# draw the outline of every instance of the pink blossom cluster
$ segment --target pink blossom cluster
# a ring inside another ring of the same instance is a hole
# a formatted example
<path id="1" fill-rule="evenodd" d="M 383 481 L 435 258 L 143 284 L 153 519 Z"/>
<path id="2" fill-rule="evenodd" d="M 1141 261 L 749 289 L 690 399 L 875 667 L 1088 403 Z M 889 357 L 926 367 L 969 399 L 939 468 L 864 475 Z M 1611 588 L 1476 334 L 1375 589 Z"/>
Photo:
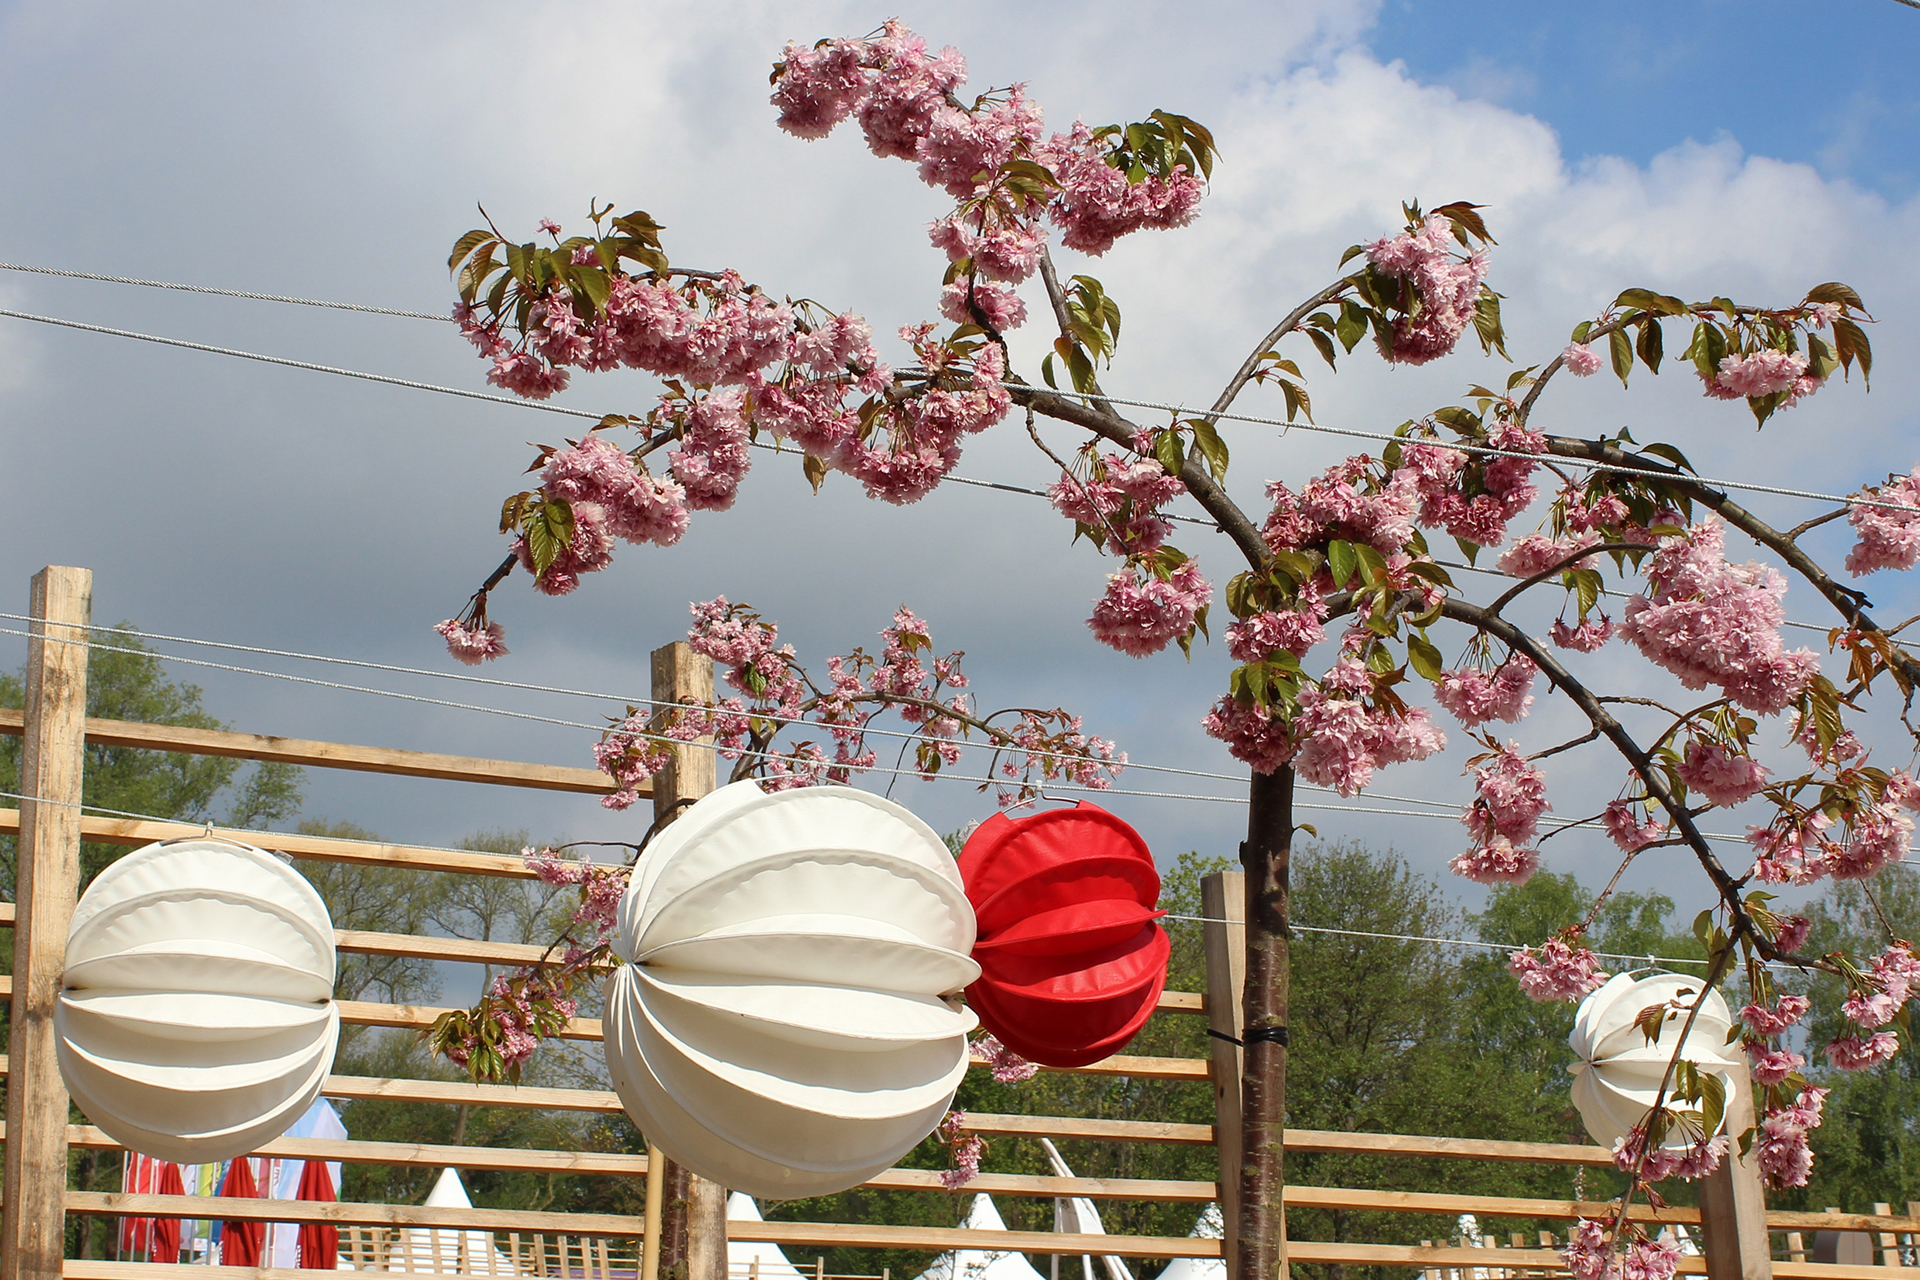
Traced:
<path id="1" fill-rule="evenodd" d="M 1584 343 L 1572 343 L 1562 352 L 1560 357 L 1562 364 L 1574 377 L 1587 377 L 1598 371 L 1602 362 L 1600 356 Z"/>
<path id="2" fill-rule="evenodd" d="M 1644 821 L 1636 815 L 1635 803 L 1627 800 L 1615 800 L 1606 807 L 1602 819 L 1604 828 L 1609 837 L 1623 853 L 1633 853 L 1662 838 L 1666 830 L 1665 825 L 1652 819 L 1649 813 Z"/>
<path id="3" fill-rule="evenodd" d="M 1580 1218 L 1569 1232 L 1567 1246 L 1561 1251 L 1574 1280 L 1671 1280 L 1680 1262 L 1681 1253 L 1676 1241 L 1664 1237 L 1656 1240 L 1636 1239 L 1628 1243 L 1617 1259 L 1603 1223 Z"/>
<path id="4" fill-rule="evenodd" d="M 542 471 L 542 488 L 549 497 L 572 503 L 592 503 L 603 511 L 609 533 L 631 544 L 674 545 L 688 527 L 687 493 L 676 479 L 655 479 L 615 444 L 595 433 L 577 444 L 551 452 Z"/>
<path id="5" fill-rule="evenodd" d="M 1613 1163 L 1621 1171 L 1630 1175 L 1639 1169 L 1641 1185 L 1649 1185 L 1673 1176 L 1690 1182 L 1716 1171 L 1730 1145 L 1727 1135 L 1722 1134 L 1709 1138 L 1704 1136 L 1692 1142 L 1676 1145 L 1669 1141 L 1646 1151 L 1646 1126 L 1644 1122 L 1634 1128 L 1627 1137 L 1616 1140 L 1612 1150 Z"/>
<path id="6" fill-rule="evenodd" d="M 1514 724 L 1526 715 L 1532 704 L 1531 685 L 1538 668 L 1525 654 L 1515 653 L 1491 672 L 1471 667 L 1443 672 L 1434 689 L 1435 700 L 1470 730 L 1492 720 Z"/>
<path id="7" fill-rule="evenodd" d="M 989 1033 L 981 1036 L 970 1047 L 973 1056 L 984 1063 L 995 1081 L 1004 1084 L 1017 1084 L 1033 1078 L 1040 1070 L 1037 1065 L 1025 1059 Z"/>
<path id="8" fill-rule="evenodd" d="M 535 588 L 545 594 L 557 596 L 568 594 L 578 586 L 581 575 L 602 570 L 612 562 L 613 539 L 605 509 L 596 503 L 582 501 L 572 504 L 573 533 L 570 541 L 541 572 L 535 573 L 535 563 L 527 536 L 521 535 L 513 541 L 509 550 L 533 579 Z"/>
<path id="9" fill-rule="evenodd" d="M 1302 658 L 1326 637 L 1321 624 L 1327 615 L 1327 607 L 1310 585 L 1302 588 L 1296 609 L 1255 613 L 1230 625 L 1225 637 L 1230 655 L 1239 662 L 1256 662 L 1265 660 L 1274 653 L 1283 651 Z"/>
<path id="10" fill-rule="evenodd" d="M 1762 348 L 1749 354 L 1729 354 L 1721 359 L 1716 376 L 1709 380 L 1702 374 L 1706 395 L 1718 399 L 1761 398 L 1787 392 L 1786 406 L 1790 407 L 1818 390 L 1825 380 L 1808 376 L 1808 361 L 1803 353 Z"/>
<path id="11" fill-rule="evenodd" d="M 1733 566 L 1724 559 L 1724 531 L 1718 520 L 1707 518 L 1680 535 L 1663 539 L 1645 569 L 1653 593 L 1635 597 L 1626 607 L 1621 629 L 1645 657 L 1675 675 L 1690 690 L 1717 684 L 1734 702 L 1763 714 L 1776 713 L 1795 702 L 1818 669 L 1818 656 L 1808 649 L 1786 651 L 1779 634 L 1786 584 L 1779 572 L 1756 562 Z"/>
<path id="12" fill-rule="evenodd" d="M 1556 619 L 1549 629 L 1549 639 L 1556 647 L 1589 654 L 1599 649 L 1611 639 L 1615 631 L 1614 624 L 1605 614 L 1596 613 L 1571 627 L 1563 619 Z"/>
<path id="13" fill-rule="evenodd" d="M 466 1067 L 483 1040 L 491 1040 L 505 1070 L 511 1073 L 533 1055 L 547 1030 L 541 1024 L 570 1019 L 577 1011 L 577 1001 L 570 996 L 565 978 L 550 978 L 539 967 L 526 967 L 494 976 L 480 1007 L 481 1021 L 468 1026 L 464 1035 L 443 1047 L 447 1057 L 458 1066 Z"/>
<path id="14" fill-rule="evenodd" d="M 1802 1069 L 1806 1064 L 1805 1058 L 1797 1053 L 1773 1047 L 1760 1040 L 1749 1039 L 1743 1044 L 1749 1056 L 1749 1071 L 1754 1082 L 1764 1087 L 1781 1084 L 1792 1074 Z"/>
<path id="15" fill-rule="evenodd" d="M 1861 984 L 1854 987 L 1843 1004 L 1843 1015 L 1862 1028 L 1871 1030 L 1891 1022 L 1910 998 L 1916 985 L 1920 985 L 1920 958 L 1904 943 L 1896 943 L 1871 961 L 1863 974 Z"/>
<path id="16" fill-rule="evenodd" d="M 1373 678 L 1362 662 L 1343 657 L 1323 676 L 1318 686 L 1302 690 L 1292 733 L 1298 745 L 1291 760 L 1299 776 L 1310 783 L 1333 788 L 1348 798 L 1368 786 L 1377 767 L 1424 759 L 1445 747 L 1445 738 L 1423 707 L 1374 707 L 1365 700 L 1373 691 Z"/>
<path id="17" fill-rule="evenodd" d="M 1403 444 L 1396 479 L 1407 476 L 1419 501 L 1418 520 L 1424 526 L 1441 528 L 1450 535 L 1483 546 L 1497 546 L 1506 539 L 1506 524 L 1532 504 L 1539 492 L 1529 480 L 1539 464 L 1526 457 L 1474 455 L 1435 442 L 1413 441 Z M 1513 454 L 1543 454 L 1547 448 L 1545 436 L 1502 420 L 1481 444 Z M 1468 496 L 1469 480 L 1475 491 Z"/>
<path id="18" fill-rule="evenodd" d="M 1042 113 L 1018 85 L 1003 95 L 988 95 L 968 110 L 953 94 L 967 74 L 965 60 L 951 47 L 929 55 L 924 39 L 894 20 L 875 39 L 825 41 L 811 49 L 790 43 L 776 72 L 775 104 L 781 127 L 801 138 L 820 139 L 848 117 L 856 117 L 874 154 L 917 161 L 920 179 L 961 201 L 955 214 L 934 225 L 935 240 L 956 260 L 969 257 L 989 277 L 1017 283 L 1033 271 L 1046 233 L 1039 221 L 1043 216 L 1063 231 L 1063 244 L 1088 253 L 1101 254 L 1119 237 L 1141 229 L 1182 227 L 1197 214 L 1202 182 L 1182 166 L 1165 176 L 1152 174 L 1135 183 L 1112 159 L 1116 142 L 1077 122 L 1069 132 L 1042 138 Z M 1044 197 L 1011 195 L 998 188 L 998 172 L 1012 160 L 1027 158 L 1048 169 L 1057 185 Z"/>
<path id="19" fill-rule="evenodd" d="M 1243 702 L 1230 695 L 1222 697 L 1200 722 L 1203 731 L 1226 745 L 1231 755 L 1261 773 L 1272 774 L 1291 759 L 1297 744 L 1292 725 L 1281 715 L 1257 702 Z"/>
<path id="20" fill-rule="evenodd" d="M 1343 461 L 1306 484 L 1298 496 L 1278 480 L 1267 485 L 1267 494 L 1273 505 L 1261 532 L 1272 550 L 1323 546 L 1334 538 L 1368 546 L 1385 555 L 1401 553 L 1412 534 L 1422 492 L 1420 474 L 1403 468 L 1382 485 L 1374 481 L 1370 460 L 1362 455 Z"/>
<path id="21" fill-rule="evenodd" d="M 1536 534 L 1517 539 L 1500 557 L 1496 565 L 1501 571 L 1515 578 L 1527 579 L 1563 568 L 1584 568 L 1593 566 L 1593 557 L 1586 557 L 1567 564 L 1568 558 L 1601 541 L 1595 533 L 1587 532 L 1557 539 Z"/>
<path id="22" fill-rule="evenodd" d="M 1523 947 L 1510 958 L 1509 970 L 1524 993 L 1535 1001 L 1560 1001 L 1580 999 L 1605 983 L 1609 975 L 1599 969 L 1597 959 L 1591 949 L 1579 944 L 1577 930 L 1546 940 L 1537 951 Z"/>
<path id="23" fill-rule="evenodd" d="M 1899 1044 L 1896 1033 L 1880 1030 L 1870 1035 L 1852 1034 L 1838 1038 L 1826 1046 L 1825 1053 L 1830 1063 L 1838 1069 L 1852 1071 L 1869 1069 L 1889 1060 L 1898 1052 Z"/>
<path id="24" fill-rule="evenodd" d="M 1132 459 L 1109 453 L 1096 459 L 1086 479 L 1067 474 L 1050 486 L 1047 494 L 1057 510 L 1088 530 L 1114 555 L 1145 554 L 1159 548 L 1172 528 L 1159 509 L 1185 491 L 1183 482 L 1150 456 Z"/>
<path id="25" fill-rule="evenodd" d="M 499 624 L 491 622 L 474 626 L 465 625 L 458 619 L 447 619 L 433 629 L 445 638 L 450 655 L 465 665 L 473 666 L 506 655 L 509 651 L 504 642 L 504 632 Z"/>
<path id="26" fill-rule="evenodd" d="M 935 1136 L 949 1148 L 952 1166 L 941 1173 L 941 1184 L 950 1191 L 959 1190 L 979 1174 L 981 1161 L 986 1148 L 986 1141 L 978 1135 L 965 1132 L 967 1113 L 961 1110 L 949 1111 L 935 1131 Z"/>
<path id="27" fill-rule="evenodd" d="M 1475 769 L 1476 797 L 1461 819 L 1476 841 L 1475 847 L 1451 860 L 1450 867 L 1455 873 L 1481 883 L 1524 883 L 1538 867 L 1538 853 L 1525 845 L 1537 834 L 1539 816 L 1551 808 L 1544 795 L 1544 777 L 1511 744 L 1485 766 Z"/>
<path id="28" fill-rule="evenodd" d="M 1713 805 L 1726 806 L 1737 804 L 1759 793 L 1767 785 L 1768 771 L 1749 755 L 1739 752 L 1730 752 L 1721 744 L 1696 738 L 1689 743 L 1683 760 L 1676 771 L 1690 789 Z"/>
<path id="29" fill-rule="evenodd" d="M 1382 355 L 1394 362 L 1419 365 L 1450 353 L 1474 316 L 1489 261 L 1484 251 L 1461 257 L 1454 253 L 1453 223 L 1445 215 L 1429 214 L 1419 228 L 1373 241 L 1364 250 L 1375 270 L 1388 278 L 1409 280 L 1418 298 L 1418 307 L 1394 322 L 1391 346 L 1382 350 Z"/>
<path id="30" fill-rule="evenodd" d="M 592 749 L 596 765 L 617 783 L 616 790 L 602 798 L 601 803 L 606 809 L 621 810 L 628 808 L 639 799 L 639 788 L 668 765 L 671 759 L 666 747 L 656 740 L 645 715 L 631 715 L 614 726 Z"/>
<path id="31" fill-rule="evenodd" d="M 1754 1149 L 1756 1158 L 1769 1184 L 1777 1189 L 1805 1185 L 1812 1168 L 1813 1157 L 1808 1144 L 1808 1135 L 1821 1124 L 1825 1097 L 1829 1092 L 1827 1088 L 1809 1087 L 1799 1092 L 1793 1102 L 1769 1110 L 1761 1120 Z"/>
<path id="32" fill-rule="evenodd" d="M 1807 884 L 1819 878 L 1828 866 L 1828 851 L 1836 846 L 1823 833 L 1832 825 L 1825 815 L 1817 811 L 1782 813 L 1766 826 L 1749 826 L 1747 839 L 1757 852 L 1752 874 L 1764 882 L 1779 884 Z"/>
<path id="33" fill-rule="evenodd" d="M 1857 541 L 1847 554 L 1845 565 L 1849 573 L 1859 576 L 1885 569 L 1907 570 L 1920 563 L 1920 510 L 1901 511 L 1855 503 L 1849 507 L 1848 519 L 1857 534 Z M 1879 501 L 1920 509 L 1920 465 L 1910 475 L 1898 478 L 1885 485 L 1863 489 L 1863 495 Z"/>
<path id="34" fill-rule="evenodd" d="M 1749 1003 L 1740 1010 L 1740 1019 L 1754 1036 L 1768 1038 L 1779 1036 L 1798 1024 L 1810 1010 L 1810 1003 L 1806 997 L 1790 994 L 1781 994 L 1771 1006 Z"/>
<path id="35" fill-rule="evenodd" d="M 1864 879 L 1872 877 L 1885 867 L 1903 861 L 1910 851 L 1915 821 L 1895 805 L 1882 802 L 1866 805 L 1848 818 L 1849 839 L 1843 844 L 1829 844 L 1824 851 L 1827 857 L 1818 869 L 1837 879 Z"/>
<path id="36" fill-rule="evenodd" d="M 601 866 L 588 861 L 561 859 L 552 848 L 522 849 L 524 863 L 543 883 L 557 887 L 578 887 L 580 900 L 571 919 L 571 924 L 587 926 L 594 931 L 592 945 L 603 941 L 615 927 L 619 905 L 627 887 L 630 873 L 627 867 Z"/>
<path id="37" fill-rule="evenodd" d="M 1213 587 L 1199 572 L 1197 562 L 1189 559 L 1163 575 L 1149 568 L 1132 565 L 1108 578 L 1107 590 L 1096 603 L 1087 625 L 1098 640 L 1129 656 L 1144 657 L 1161 651 L 1193 630 L 1198 611 L 1209 603 Z"/>

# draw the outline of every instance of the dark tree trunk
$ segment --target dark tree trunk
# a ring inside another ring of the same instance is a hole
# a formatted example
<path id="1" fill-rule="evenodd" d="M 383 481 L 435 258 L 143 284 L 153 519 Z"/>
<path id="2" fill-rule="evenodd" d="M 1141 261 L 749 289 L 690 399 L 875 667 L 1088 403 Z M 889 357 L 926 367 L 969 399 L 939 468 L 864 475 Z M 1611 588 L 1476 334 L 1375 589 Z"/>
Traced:
<path id="1" fill-rule="evenodd" d="M 1246 960 L 1244 994 L 1244 1047 L 1241 1089 L 1242 1128 L 1237 1280 L 1287 1280 L 1284 1205 L 1284 1146 L 1290 944 L 1289 881 L 1294 773 L 1285 767 L 1270 775 L 1251 774 L 1248 838 L 1241 848 L 1246 897 Z"/>

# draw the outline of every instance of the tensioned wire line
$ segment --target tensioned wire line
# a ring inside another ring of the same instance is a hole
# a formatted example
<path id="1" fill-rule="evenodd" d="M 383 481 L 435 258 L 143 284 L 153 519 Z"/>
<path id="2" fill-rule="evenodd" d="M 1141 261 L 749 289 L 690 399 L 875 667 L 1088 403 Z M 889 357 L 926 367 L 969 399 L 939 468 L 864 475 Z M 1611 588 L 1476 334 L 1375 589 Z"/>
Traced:
<path id="1" fill-rule="evenodd" d="M 0 309 L 0 316 L 272 364 L 497 403 L 516 405 L 569 416 L 601 420 L 606 414 L 371 373 L 7 309 Z M 1061 396 L 1186 415 L 1252 424 L 1389 443 L 1409 443 L 1408 438 L 1378 432 L 1308 423 L 1291 423 L 1278 419 L 1083 392 L 1057 393 Z M 1750 482 L 1726 480 L 1685 473 L 1678 478 L 1704 486 L 1920 514 L 1920 508 L 1868 497 L 1852 497 Z M 1664 473 L 1638 467 L 1494 448 L 1489 446 L 1434 441 L 1436 447 L 1483 456 L 1511 458 L 1539 464 L 1550 461 L 1598 472 L 1666 478 Z M 1009 388 L 1036 392 L 1044 390 L 1024 383 L 1006 384 Z"/>
<path id="2" fill-rule="evenodd" d="M 703 705 L 566 688 L 234 643 L 175 636 L 104 624 L 85 624 L 90 631 L 392 672 L 453 680 L 485 686 L 645 705 L 664 710 L 711 710 Z M 1457 818 L 1459 802 L 1368 791 L 1368 799 L 1429 806 L 1443 812 L 1423 814 L 1361 806 L 1296 803 L 1296 807 L 1409 816 Z M 1122 768 L 1238 783 L 1244 780 L 1240 775 L 1127 761 Z M 963 748 L 1009 750 L 1039 757 L 1082 763 L 1090 758 L 1069 753 L 1010 747 L 996 748 L 990 743 L 958 739 L 950 740 Z M 925 735 L 883 728 L 868 728 L 860 733 L 912 741 L 926 741 Z M 832 728 L 815 721 L 768 714 L 759 717 L 786 725 L 822 729 Z M 198 664 L 241 673 L 296 680 L 301 677 L 218 664 Z M 347 685 L 332 686 L 352 691 L 404 698 L 411 695 Z M 446 702 L 439 705 L 509 715 L 522 714 L 467 704 Z M 1544 820 L 1555 827 L 1591 825 L 1592 821 Z M 0 611 L 0 619 L 34 622 L 33 616 Z M 1744 842 L 1745 838 L 1729 833 L 1705 833 L 1711 839 Z M 1301 789 L 1337 795 L 1333 788 L 1300 782 Z M 157 659 L 194 663 L 191 659 L 163 653 L 152 653 Z M 135 653 L 144 651 L 114 648 L 89 641 L 91 647 L 113 652 Z M 16 629 L 0 628 L 0 635 L 29 635 Z M 562 726 L 595 728 L 570 721 L 552 720 Z M 60 643 L 83 643 L 58 637 L 48 637 Z M 1207 797 L 1237 804 L 1230 797 Z M 1112 791 L 1108 794 L 1147 794 Z M 661 741 L 680 741 L 662 736 Z"/>
<path id="3" fill-rule="evenodd" d="M 424 312 L 227 289 L 214 287 L 0 262 L 0 269 L 68 278 L 290 304 L 321 308 L 452 323 L 452 316 Z"/>
<path id="4" fill-rule="evenodd" d="M 205 668 L 441 707 L 505 717 L 604 734 L 610 727 L 531 713 L 325 680 L 179 656 L 52 636 L 38 636 L 13 628 L 0 628 L 0 634 L 85 646 L 94 651 L 129 654 Z M 880 765 L 860 766 L 823 762 L 798 762 L 802 767 L 828 770 L 842 768 L 854 773 L 876 773 L 925 781 L 942 780 L 1033 790 L 1041 800 L 1050 798 L 1049 792 L 1193 801 L 1240 805 L 1246 802 L 1237 797 L 1090 786 L 1066 783 L 1030 783 L 1014 777 L 983 777 L 955 774 L 943 769 L 930 775 L 918 771 Z M 1380 795 L 1380 799 L 1435 806 L 1427 810 L 1390 809 L 1377 806 L 1296 801 L 1295 809 L 1458 821 L 1458 805 L 1429 799 Z M 719 752 L 730 750 L 715 743 L 691 742 L 648 731 L 617 729 L 620 736 L 664 744 L 682 744 Z M 1544 819 L 1541 823 L 1555 831 L 1569 827 L 1597 828 L 1597 819 Z M 775 752 L 741 748 L 737 755 L 771 761 L 793 759 Z M 1730 833 L 1702 833 L 1705 839 L 1746 844 L 1745 837 Z M 1237 782 L 1231 775 L 1199 774 Z M 1330 788 L 1312 787 L 1317 791 L 1332 793 Z"/>
<path id="5" fill-rule="evenodd" d="M 58 800 L 0 790 L 0 798 L 88 811 L 117 817 L 187 826 L 204 826 L 217 832 L 221 829 L 270 838 L 276 833 L 229 827 L 206 820 L 171 817 L 117 809 L 90 803 Z M 1293 924 L 1289 927 L 1296 932 L 1325 934 L 1392 941 L 1405 941 L 1510 951 L 1520 950 L 1520 946 L 1478 941 L 1315 927 Z M 1646 960 L 1661 963 L 1703 964 L 1708 962 L 1690 959 L 1594 952 L 1597 958 L 1633 961 Z M 1226 919 L 1165 913 L 1163 918 L 1202 923 L 1244 924 Z M 379 844 L 400 848 L 439 851 L 439 847 L 380 840 Z"/>

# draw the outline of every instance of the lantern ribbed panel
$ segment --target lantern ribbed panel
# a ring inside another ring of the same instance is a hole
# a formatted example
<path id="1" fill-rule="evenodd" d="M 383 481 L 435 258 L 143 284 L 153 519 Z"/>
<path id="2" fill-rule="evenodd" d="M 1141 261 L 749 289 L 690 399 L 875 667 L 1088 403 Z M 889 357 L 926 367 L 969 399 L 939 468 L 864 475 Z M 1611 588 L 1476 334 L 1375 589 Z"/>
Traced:
<path id="1" fill-rule="evenodd" d="M 1130 1041 L 1153 1012 L 1165 982 L 1170 941 L 1156 922 L 1160 881 L 1148 846 L 1128 824 L 1098 807 L 1085 803 L 1014 820 L 998 813 L 973 832 L 960 856 L 960 869 L 976 914 L 980 936 L 973 953 L 983 973 L 966 992 L 984 1027 L 1015 1052 L 1032 1061 L 1056 1067 L 1080 1066 L 1110 1055 Z"/>
<path id="2" fill-rule="evenodd" d="M 335 973 L 334 933 L 325 904 L 307 881 L 280 860 L 257 848 L 217 839 L 192 839 L 145 846 L 107 867 L 82 894 L 71 922 L 62 994 L 55 1014 L 58 1062 L 70 1094 L 93 1123 L 133 1150 L 177 1163 L 207 1163 L 244 1154 L 285 1132 L 315 1100 L 333 1061 L 340 1023 L 331 996 Z"/>
<path id="3" fill-rule="evenodd" d="M 1691 1005 L 1702 985 L 1700 978 L 1661 973 L 1638 979 L 1621 973 L 1587 996 L 1578 1008 L 1569 1042 L 1579 1060 L 1569 1068 L 1573 1074 L 1572 1097 L 1590 1135 L 1600 1144 L 1609 1147 L 1646 1121 Z M 1724 997 L 1716 990 L 1708 993 L 1681 1055 L 1701 1069 L 1717 1075 L 1730 1090 L 1739 1061 L 1730 1055 L 1739 1051 L 1726 1043 L 1733 1019 Z M 1659 1038 L 1650 1044 L 1634 1020 L 1642 1010 L 1678 997 L 1683 1004 L 1678 1016 L 1661 1023 Z M 1662 1145 L 1676 1151 L 1691 1144 L 1677 1131 Z M 1672 1105 L 1670 1080 L 1666 1105 Z"/>
<path id="4" fill-rule="evenodd" d="M 757 1197 L 788 1198 L 828 1194 L 857 1185 L 893 1164 L 940 1122 L 967 1067 L 966 1037 L 976 1021 L 955 997 L 979 972 L 967 955 L 974 938 L 973 916 L 951 856 L 937 834 L 905 809 L 855 789 L 828 786 L 770 793 L 743 781 L 702 799 L 653 839 L 621 903 L 616 949 L 628 960 L 607 983 L 605 1030 L 608 1067 L 623 1104 L 649 1139 L 699 1175 Z"/>

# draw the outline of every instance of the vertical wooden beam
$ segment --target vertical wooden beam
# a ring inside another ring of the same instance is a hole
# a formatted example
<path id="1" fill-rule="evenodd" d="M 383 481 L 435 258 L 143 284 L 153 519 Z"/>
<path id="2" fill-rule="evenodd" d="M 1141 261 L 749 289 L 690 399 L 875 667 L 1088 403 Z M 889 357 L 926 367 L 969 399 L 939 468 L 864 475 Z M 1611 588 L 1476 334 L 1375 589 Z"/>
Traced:
<path id="1" fill-rule="evenodd" d="M 21 801 L 16 861 L 14 948 L 4 1171 L 4 1209 L 0 1213 L 0 1280 L 59 1280 L 63 1270 L 69 1098 L 57 1065 L 53 1019 L 61 986 L 66 941 L 78 889 L 88 641 L 92 577 L 86 569 L 52 566 L 32 578 L 20 792 L 40 799 Z"/>
<path id="2" fill-rule="evenodd" d="M 650 1145 L 649 1180 L 660 1168 L 662 1196 L 658 1274 L 670 1280 L 727 1280 L 726 1188 L 690 1173 Z M 674 749 L 672 763 L 654 779 L 653 798 L 657 822 L 683 811 L 682 801 L 699 799 L 716 789 L 718 756 L 708 746 L 711 736 Z M 697 654 L 682 640 L 655 650 L 652 655 L 652 696 L 657 702 L 711 705 L 714 696 L 712 660 Z M 669 707 L 661 711 L 658 720 L 673 714 Z"/>
<path id="3" fill-rule="evenodd" d="M 1751 1082 L 1743 1061 L 1733 1068 L 1725 1111 L 1725 1132 L 1737 1138 L 1718 1169 L 1700 1182 L 1701 1242 L 1710 1280 L 1770 1280 L 1772 1273 L 1771 1245 L 1765 1218 L 1766 1208 L 1762 1176 L 1756 1159 L 1758 1143 L 1745 1159 L 1738 1155 L 1737 1136 L 1755 1125 Z"/>
<path id="4" fill-rule="evenodd" d="M 1227 871 L 1205 876 L 1201 885 L 1205 959 L 1208 1026 L 1239 1040 L 1244 1023 L 1242 994 L 1245 980 L 1245 872 Z M 1209 1037 L 1211 1056 L 1210 1072 L 1215 1096 L 1215 1139 L 1219 1164 L 1218 1199 L 1224 1226 L 1224 1255 L 1230 1280 L 1237 1280 L 1238 1200 L 1240 1187 L 1241 1097 L 1242 1050 L 1238 1045 L 1216 1037 Z"/>

